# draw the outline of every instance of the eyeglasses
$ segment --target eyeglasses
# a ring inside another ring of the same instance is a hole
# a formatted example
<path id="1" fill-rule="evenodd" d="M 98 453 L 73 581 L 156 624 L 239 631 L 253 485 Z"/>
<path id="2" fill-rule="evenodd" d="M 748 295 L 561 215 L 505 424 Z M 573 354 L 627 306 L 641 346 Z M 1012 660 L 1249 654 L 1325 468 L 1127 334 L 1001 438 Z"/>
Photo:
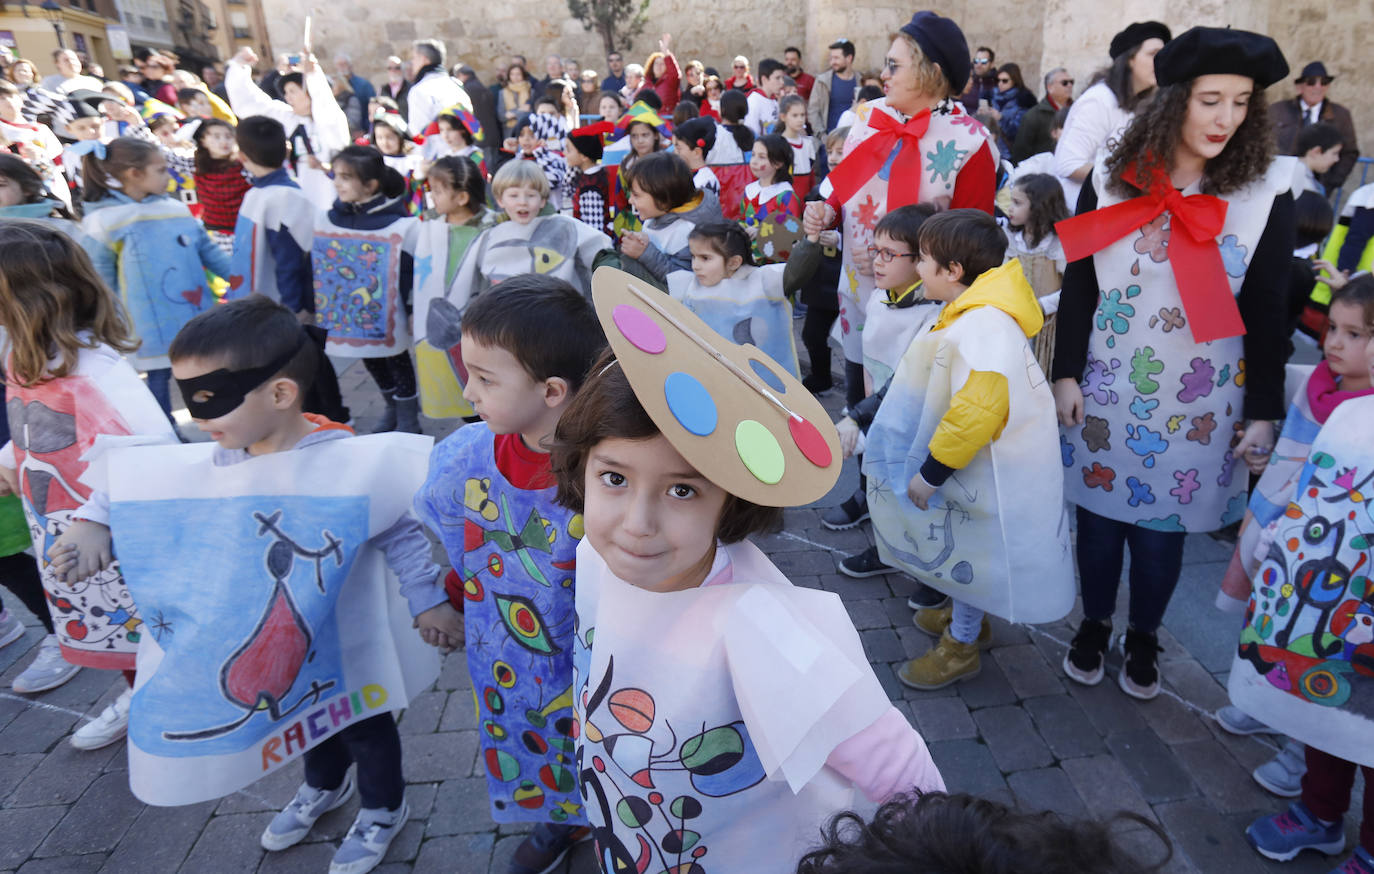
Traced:
<path id="1" fill-rule="evenodd" d="M 904 66 L 889 58 L 885 58 L 882 69 L 891 74 L 894 74 Z"/>
<path id="2" fill-rule="evenodd" d="M 386 68 L 390 71 L 400 71 L 404 68 L 399 65 L 391 65 Z"/>
<path id="3" fill-rule="evenodd" d="M 870 245 L 866 248 L 869 256 L 880 263 L 886 264 L 890 263 L 899 258 L 905 257 L 914 259 L 918 257 L 915 253 L 899 253 L 887 248 L 880 248 Z"/>
<path id="4" fill-rule="evenodd" d="M 973 58 L 973 64 L 986 65 L 992 62 L 989 58 Z"/>
<path id="5" fill-rule="evenodd" d="M 1300 80 L 1299 84 L 1310 86 L 1323 85 L 1329 85 L 1331 81 L 1331 78 L 1321 77 L 1312 77 Z"/>

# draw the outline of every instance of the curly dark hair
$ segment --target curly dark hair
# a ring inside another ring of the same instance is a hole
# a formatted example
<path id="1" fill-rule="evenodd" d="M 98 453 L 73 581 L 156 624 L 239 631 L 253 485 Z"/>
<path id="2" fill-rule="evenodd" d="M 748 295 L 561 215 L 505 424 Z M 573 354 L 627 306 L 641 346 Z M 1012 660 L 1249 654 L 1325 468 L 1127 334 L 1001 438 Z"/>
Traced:
<path id="1" fill-rule="evenodd" d="M 1121 174 L 1128 166 L 1137 165 L 1143 178 L 1147 178 L 1153 165 L 1167 173 L 1169 158 L 1181 142 L 1181 133 L 1195 79 L 1159 88 L 1153 100 L 1136 115 L 1107 159 L 1108 187 L 1121 196 L 1135 196 L 1140 190 L 1121 179 Z M 1269 123 L 1263 89 L 1256 89 L 1251 96 L 1245 118 L 1221 153 L 1207 162 L 1202 185 L 1203 192 L 1217 196 L 1234 192 L 1262 176 L 1266 171 L 1275 153 L 1275 146 Z"/>
<path id="2" fill-rule="evenodd" d="M 839 813 L 823 830 L 823 845 L 800 859 L 796 874 L 932 874 L 936 872 L 977 872 L 981 874 L 1137 874 L 1158 869 L 1173 856 L 1170 842 L 1157 825 L 1135 814 L 1119 814 L 1117 819 L 1145 826 L 1159 838 L 1166 857 L 1147 866 L 1114 844 L 1109 824 L 1089 821 L 1068 822 L 1051 812 L 1028 814 L 1012 810 L 1005 805 L 964 794 L 931 793 L 917 796 L 900 795 L 880 806 L 871 824 L 852 812 Z"/>

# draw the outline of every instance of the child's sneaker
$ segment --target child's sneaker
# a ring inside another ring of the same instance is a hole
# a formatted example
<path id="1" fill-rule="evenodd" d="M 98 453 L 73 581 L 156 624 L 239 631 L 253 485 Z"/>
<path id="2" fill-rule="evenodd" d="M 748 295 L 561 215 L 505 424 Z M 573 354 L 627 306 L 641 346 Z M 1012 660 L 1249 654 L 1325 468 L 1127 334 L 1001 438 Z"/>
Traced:
<path id="1" fill-rule="evenodd" d="M 1111 623 L 1085 618 L 1081 624 L 1062 663 L 1063 670 L 1069 678 L 1081 684 L 1092 686 L 1098 684 L 1104 676 L 1104 656 L 1110 642 Z"/>
<path id="2" fill-rule="evenodd" d="M 42 692 L 61 686 L 73 677 L 81 667 L 70 663 L 63 657 L 59 640 L 55 635 L 49 634 L 40 641 L 35 658 L 23 672 L 15 678 L 12 684 L 13 691 L 28 694 Z"/>
<path id="3" fill-rule="evenodd" d="M 934 588 L 917 581 L 913 593 L 907 598 L 907 605 L 909 609 L 916 611 L 928 608 L 941 607 L 949 602 L 948 596 Z"/>
<path id="4" fill-rule="evenodd" d="M 1374 874 L 1374 856 L 1362 846 L 1358 846 L 1353 854 L 1339 866 L 1328 874 Z"/>
<path id="5" fill-rule="evenodd" d="M 403 800 L 402 805 L 395 811 L 383 809 L 360 809 L 353 824 L 333 858 L 330 868 L 330 874 L 365 874 L 380 864 L 390 845 L 406 822 L 409 815 L 408 804 Z"/>
<path id="6" fill-rule="evenodd" d="M 123 738 L 127 731 L 132 690 L 126 688 L 100 715 L 74 732 L 70 739 L 71 746 L 81 750 L 93 750 L 105 747 Z"/>
<path id="7" fill-rule="evenodd" d="M 1124 665 L 1118 676 L 1119 687 L 1127 694 L 1141 700 L 1150 700 L 1158 695 L 1160 686 L 1157 665 L 1157 654 L 1163 650 L 1157 643 L 1157 634 L 1142 632 L 1129 628 L 1121 641 L 1124 655 Z"/>
<path id="8" fill-rule="evenodd" d="M 853 528 L 870 518 L 866 496 L 861 492 L 857 492 L 841 504 L 829 510 L 822 515 L 821 522 L 824 527 L 831 530 L 845 530 Z"/>
<path id="9" fill-rule="evenodd" d="M 1216 722 L 1228 733 L 1241 736 L 1266 733 L 1275 733 L 1268 725 L 1250 716 L 1234 705 L 1227 705 L 1217 710 L 1215 714 Z"/>
<path id="10" fill-rule="evenodd" d="M 953 601 L 942 607 L 924 609 L 917 611 L 913 617 L 913 623 L 916 628 L 931 637 L 940 638 L 948 628 L 952 620 Z M 984 616 L 981 621 L 980 632 L 976 641 L 977 646 L 981 649 L 987 649 L 992 643 L 992 632 L 988 618 Z"/>
<path id="11" fill-rule="evenodd" d="M 21 621 L 6 609 L 0 609 L 0 647 L 5 646 L 21 638 L 25 632 L 25 628 Z"/>
<path id="12" fill-rule="evenodd" d="M 1252 776 L 1259 785 L 1269 792 L 1280 797 L 1295 798 L 1301 795 L 1301 781 L 1307 770 L 1305 758 L 1305 745 L 1298 741 L 1290 739 L 1274 758 L 1260 765 L 1252 772 Z"/>
<path id="13" fill-rule="evenodd" d="M 574 845 L 591 837 L 591 830 L 584 826 L 567 826 L 548 823 L 541 823 L 535 827 L 525 840 L 517 847 L 507 870 L 509 874 L 547 874 L 558 868 Z"/>
<path id="14" fill-rule="evenodd" d="M 847 576 L 860 579 L 890 573 L 896 572 L 896 568 L 887 565 L 880 559 L 877 546 L 871 546 L 863 552 L 843 559 L 839 563 L 839 571 Z"/>
<path id="15" fill-rule="evenodd" d="M 932 649 L 924 655 L 908 662 L 898 671 L 898 678 L 904 685 L 921 690 L 933 690 L 943 688 L 962 679 L 971 679 L 979 674 L 981 667 L 977 643 L 963 643 L 954 639 L 946 630 Z"/>
<path id="16" fill-rule="evenodd" d="M 305 837 L 318 819 L 324 814 L 345 804 L 353 794 L 355 786 L 351 772 L 336 790 L 319 789 L 303 784 L 285 808 L 274 817 L 260 837 L 260 845 L 268 851 L 279 851 L 293 846 Z"/>
<path id="17" fill-rule="evenodd" d="M 1345 839 L 1342 820 L 1329 824 L 1321 823 L 1301 801 L 1293 802 L 1285 812 L 1258 819 L 1249 826 L 1245 833 L 1247 841 L 1262 855 L 1276 861 L 1289 861 L 1306 849 L 1313 849 L 1330 856 L 1344 851 Z"/>

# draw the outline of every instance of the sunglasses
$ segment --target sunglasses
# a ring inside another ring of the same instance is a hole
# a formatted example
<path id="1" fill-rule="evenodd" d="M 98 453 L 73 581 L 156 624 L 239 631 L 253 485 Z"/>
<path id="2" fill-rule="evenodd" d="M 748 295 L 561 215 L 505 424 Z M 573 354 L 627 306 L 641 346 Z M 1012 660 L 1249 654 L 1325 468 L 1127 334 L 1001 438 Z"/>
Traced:
<path id="1" fill-rule="evenodd" d="M 1065 80 L 1060 80 L 1057 84 L 1062 87 L 1069 87 L 1075 84 L 1075 79 L 1063 79 Z"/>
<path id="2" fill-rule="evenodd" d="M 735 69 L 748 69 L 747 65 L 741 64 L 736 64 L 732 66 Z"/>
<path id="3" fill-rule="evenodd" d="M 998 84 L 1012 84 L 1012 79 L 1005 77 L 999 77 L 997 80 Z"/>
<path id="4" fill-rule="evenodd" d="M 974 58 L 973 63 L 981 65 L 986 65 L 992 62 L 987 58 Z"/>
<path id="5" fill-rule="evenodd" d="M 1329 85 L 1332 79 L 1327 77 L 1309 77 L 1311 78 L 1302 79 L 1299 84 L 1310 86 L 1321 85 Z"/>

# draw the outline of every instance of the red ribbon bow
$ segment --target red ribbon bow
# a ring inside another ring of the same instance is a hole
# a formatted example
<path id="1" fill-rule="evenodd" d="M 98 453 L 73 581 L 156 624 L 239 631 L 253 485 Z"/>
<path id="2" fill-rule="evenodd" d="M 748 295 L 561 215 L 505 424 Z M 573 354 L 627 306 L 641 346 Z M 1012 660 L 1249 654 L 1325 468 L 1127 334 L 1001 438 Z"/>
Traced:
<path id="1" fill-rule="evenodd" d="M 1136 166 L 1124 169 L 1122 179 L 1146 192 L 1141 196 L 1056 223 L 1056 229 L 1068 261 L 1086 258 L 1154 220 L 1167 210 L 1170 214 L 1170 235 L 1167 245 L 1167 253 L 1194 340 L 1200 343 L 1246 333 L 1216 239 L 1223 229 L 1228 203 L 1210 195 L 1184 196 L 1173 187 L 1166 173 L 1156 166 L 1147 185 L 1139 182 Z"/>
<path id="2" fill-rule="evenodd" d="M 832 169 L 828 177 L 839 202 L 845 203 L 865 184 L 881 170 L 890 157 L 894 148 L 901 142 L 901 149 L 893 163 L 888 184 L 887 207 L 888 211 L 918 202 L 921 184 L 921 158 L 918 143 L 930 124 L 930 110 L 923 110 L 904 124 L 891 115 L 876 108 L 870 114 L 868 125 L 877 132 L 860 143 Z"/>

